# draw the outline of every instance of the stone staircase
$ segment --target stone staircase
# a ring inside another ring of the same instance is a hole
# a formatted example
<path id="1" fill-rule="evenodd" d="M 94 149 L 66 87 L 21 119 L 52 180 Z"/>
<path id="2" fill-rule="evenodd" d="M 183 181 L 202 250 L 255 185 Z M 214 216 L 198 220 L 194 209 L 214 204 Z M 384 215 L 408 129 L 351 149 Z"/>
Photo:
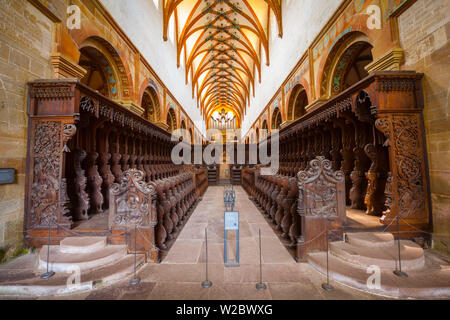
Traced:
<path id="1" fill-rule="evenodd" d="M 18 296 L 46 296 L 66 294 L 89 290 L 123 280 L 132 278 L 134 271 L 134 255 L 127 254 L 127 247 L 123 245 L 108 245 L 105 237 L 71 237 L 61 241 L 59 246 L 50 246 L 49 270 L 56 272 L 54 276 L 47 280 L 41 279 L 40 275 L 46 272 L 47 264 L 47 247 L 45 246 L 35 255 L 27 255 L 0 267 L 0 294 Z M 80 270 L 80 284 L 75 286 L 68 279 L 75 279 L 75 273 Z M 137 255 L 136 264 L 138 268 L 144 264 L 144 255 Z"/>
<path id="2" fill-rule="evenodd" d="M 418 245 L 411 241 L 401 241 L 400 249 L 402 261 L 402 270 L 408 273 L 408 278 L 400 278 L 393 274 L 398 265 L 398 243 L 390 233 L 362 232 L 346 234 L 344 242 L 334 242 L 330 244 L 329 265 L 331 279 L 361 290 L 376 294 L 400 298 L 419 298 L 450 297 L 450 261 L 434 252 L 424 250 Z M 326 252 L 309 253 L 307 261 L 322 273 L 326 274 L 327 263 L 326 258 Z M 368 280 L 374 271 L 369 272 L 370 266 L 376 266 L 381 269 L 380 288 L 374 289 L 369 289 Z"/>

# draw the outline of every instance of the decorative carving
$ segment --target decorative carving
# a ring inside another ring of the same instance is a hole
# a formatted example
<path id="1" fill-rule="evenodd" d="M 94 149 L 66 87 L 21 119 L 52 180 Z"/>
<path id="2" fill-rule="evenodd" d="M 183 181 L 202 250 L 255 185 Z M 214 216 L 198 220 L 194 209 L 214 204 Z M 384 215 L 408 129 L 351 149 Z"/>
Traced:
<path id="1" fill-rule="evenodd" d="M 399 198 L 398 203 L 400 215 L 407 218 L 417 218 L 422 216 L 425 208 L 425 203 L 424 174 L 422 170 L 422 155 L 421 137 L 419 133 L 419 125 L 417 116 L 393 116 L 392 124 L 394 137 L 394 148 L 397 171 L 397 176 L 396 178 Z"/>
<path id="2" fill-rule="evenodd" d="M 112 184 L 110 191 L 110 227 L 115 226 L 156 226 L 157 217 L 156 216 L 156 211 L 153 210 L 156 204 L 152 202 L 156 200 L 156 193 L 154 185 L 145 183 L 145 173 L 135 169 L 130 169 L 123 174 L 120 184 Z"/>
<path id="3" fill-rule="evenodd" d="M 96 164 L 99 154 L 96 152 L 90 152 L 87 157 L 88 163 L 87 167 L 88 187 L 90 195 L 91 203 L 91 214 L 98 214 L 103 212 L 102 208 L 104 199 L 101 192 L 101 188 L 103 180 L 99 174 L 98 170 L 98 166 Z"/>
<path id="4" fill-rule="evenodd" d="M 298 213 L 301 219 L 302 235 L 298 238 L 297 255 L 298 258 L 303 258 L 306 253 L 312 250 L 318 250 L 322 251 L 326 250 L 327 235 L 326 230 L 330 230 L 332 239 L 337 240 L 342 239 L 343 229 L 343 225 L 346 221 L 345 194 L 345 177 L 342 171 L 332 172 L 332 162 L 320 156 L 310 162 L 307 171 L 300 171 L 298 174 L 298 187 L 299 191 L 298 200 Z"/>
<path id="5" fill-rule="evenodd" d="M 383 202 L 384 204 L 384 191 L 386 180 L 386 173 L 388 169 L 387 156 L 385 153 L 384 148 L 380 146 L 375 146 L 369 143 L 365 148 L 365 153 L 372 162 L 366 176 L 368 182 L 366 194 L 364 201 L 367 209 L 366 214 L 374 216 L 381 216 L 384 209 Z"/>
<path id="6" fill-rule="evenodd" d="M 88 220 L 89 201 L 89 197 L 86 191 L 87 179 L 85 175 L 85 171 L 83 170 L 82 165 L 87 156 L 87 154 L 84 150 L 80 149 L 76 149 L 74 153 L 75 173 L 75 190 L 77 198 L 77 203 L 75 207 L 74 214 L 74 220 Z"/>
<path id="7" fill-rule="evenodd" d="M 61 213 L 59 200 L 60 196 L 59 192 L 61 187 L 60 182 L 62 154 L 61 153 L 61 123 L 54 121 L 38 121 L 34 123 L 34 143 L 32 151 L 33 153 L 33 181 L 31 189 L 31 210 L 29 226 L 34 227 L 44 227 L 50 224 L 54 225 L 58 222 Z"/>
<path id="8" fill-rule="evenodd" d="M 333 172 L 331 162 L 323 157 L 320 156 L 310 162 L 310 165 L 307 171 L 300 171 L 297 176 L 298 177 L 299 197 L 299 215 L 303 217 L 309 216 L 316 217 L 341 217 L 345 216 L 345 212 L 340 212 L 340 202 L 342 198 L 338 185 L 343 186 L 345 179 L 344 173 L 340 171 Z"/>
<path id="9" fill-rule="evenodd" d="M 104 199 L 104 204 L 105 208 L 109 208 L 109 191 L 111 187 L 111 186 L 115 181 L 115 176 L 112 174 L 111 169 L 109 162 L 111 158 L 112 157 L 110 153 L 101 153 L 99 158 L 100 168 L 100 172 L 103 181 L 102 188 Z"/>
<path id="10" fill-rule="evenodd" d="M 63 144 L 64 146 L 62 152 L 67 153 L 71 152 L 70 151 L 70 150 L 67 146 L 67 144 L 70 140 L 76 134 L 77 130 L 76 126 L 73 124 L 64 124 L 63 133 Z"/>

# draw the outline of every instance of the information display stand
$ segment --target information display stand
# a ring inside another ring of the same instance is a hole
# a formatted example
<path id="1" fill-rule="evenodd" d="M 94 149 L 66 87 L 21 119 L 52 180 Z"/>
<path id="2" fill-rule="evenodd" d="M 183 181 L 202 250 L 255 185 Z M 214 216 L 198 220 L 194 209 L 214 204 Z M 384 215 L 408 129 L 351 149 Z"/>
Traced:
<path id="1" fill-rule="evenodd" d="M 225 212 L 224 217 L 224 259 L 225 267 L 240 267 L 239 260 L 239 212 Z M 236 260 L 228 260 L 228 231 L 236 231 Z"/>

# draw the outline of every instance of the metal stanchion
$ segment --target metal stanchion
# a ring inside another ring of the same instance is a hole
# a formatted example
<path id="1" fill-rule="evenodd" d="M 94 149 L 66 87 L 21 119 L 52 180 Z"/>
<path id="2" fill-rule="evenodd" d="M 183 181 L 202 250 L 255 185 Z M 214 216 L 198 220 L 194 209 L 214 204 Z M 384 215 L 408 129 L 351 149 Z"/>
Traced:
<path id="1" fill-rule="evenodd" d="M 48 240 L 47 257 L 47 272 L 39 277 L 42 279 L 48 279 L 54 276 L 55 274 L 55 272 L 51 271 L 49 271 L 49 264 L 50 246 L 50 238 L 51 226 L 51 222 L 49 219 L 48 230 Z"/>
<path id="2" fill-rule="evenodd" d="M 206 252 L 206 280 L 202 282 L 202 287 L 206 289 L 212 287 L 212 283 L 208 278 L 208 243 L 207 230 L 205 227 L 205 234 Z"/>
<path id="3" fill-rule="evenodd" d="M 136 246 L 137 240 L 137 225 L 135 225 L 135 229 L 134 246 L 134 277 L 130 282 L 131 285 L 136 285 L 140 283 L 141 279 L 136 276 L 137 252 L 137 244 Z"/>
<path id="4" fill-rule="evenodd" d="M 333 291 L 334 289 L 335 288 L 331 285 L 330 284 L 329 279 L 330 281 L 329 272 L 329 242 L 328 225 L 328 221 L 326 221 L 326 239 L 327 249 L 326 253 L 327 259 L 327 282 L 322 284 L 322 288 L 326 291 Z"/>
<path id="5" fill-rule="evenodd" d="M 399 268 L 392 272 L 397 276 L 402 278 L 406 278 L 409 276 L 404 272 L 402 271 L 401 260 L 401 244 L 400 235 L 399 218 L 399 214 L 397 214 L 397 228 L 398 246 L 398 262 L 399 262 L 398 266 Z"/>
<path id="6" fill-rule="evenodd" d="M 259 228 L 259 239 L 260 263 L 260 282 L 256 284 L 256 289 L 260 291 L 262 291 L 266 290 L 267 287 L 266 286 L 263 282 L 262 279 L 262 253 L 261 236 L 261 231 Z"/>

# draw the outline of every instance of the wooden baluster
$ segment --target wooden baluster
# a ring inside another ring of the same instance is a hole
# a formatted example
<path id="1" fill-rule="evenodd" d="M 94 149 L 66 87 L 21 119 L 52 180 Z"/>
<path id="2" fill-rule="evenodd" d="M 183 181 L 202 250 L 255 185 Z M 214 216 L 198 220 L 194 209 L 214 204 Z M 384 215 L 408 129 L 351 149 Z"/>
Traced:
<path id="1" fill-rule="evenodd" d="M 335 124 L 341 129 L 342 137 L 342 146 L 341 153 L 342 157 L 341 168 L 340 170 L 344 172 L 345 176 L 346 201 L 349 206 L 351 204 L 350 197 L 350 191 L 352 184 L 351 180 L 350 175 L 353 170 L 354 164 L 354 155 L 353 151 L 355 144 L 355 138 L 354 127 L 348 123 L 341 119 L 336 119 Z"/>
<path id="2" fill-rule="evenodd" d="M 365 153 L 372 162 L 369 170 L 366 175 L 368 182 L 367 190 L 364 203 L 365 202 L 367 209 L 366 214 L 374 216 L 381 216 L 385 208 L 385 192 L 388 167 L 388 158 L 385 148 L 381 146 L 375 146 L 372 144 L 368 144 L 365 148 Z"/>
<path id="3" fill-rule="evenodd" d="M 356 145 L 354 149 L 355 161 L 354 169 L 350 176 L 352 183 L 352 187 L 350 190 L 351 207 L 354 209 L 364 209 L 364 200 L 367 189 L 367 180 L 365 175 L 368 170 L 370 166 L 370 160 L 367 156 L 364 149 L 368 142 L 369 142 L 367 128 L 368 128 L 367 124 L 360 123 L 356 125 Z"/>
<path id="4" fill-rule="evenodd" d="M 102 187 L 104 200 L 104 205 L 106 209 L 109 208 L 109 191 L 111 187 L 115 180 L 115 176 L 112 174 L 111 170 L 110 161 L 111 157 L 112 157 L 110 153 L 105 152 L 100 154 L 100 160 L 99 158 L 100 168 L 100 173 L 102 177 L 103 183 Z"/>
<path id="5" fill-rule="evenodd" d="M 87 220 L 89 217 L 88 212 L 90 205 L 89 197 L 86 191 L 87 179 L 85 175 L 85 170 L 83 170 L 83 163 L 87 156 L 87 153 L 82 149 L 76 149 L 74 152 L 75 178 L 75 190 L 77 199 L 76 200 L 76 204 L 74 210 L 74 220 Z"/>
<path id="6" fill-rule="evenodd" d="M 100 155 L 96 152 L 90 152 L 87 157 L 87 167 L 88 187 L 88 191 L 90 195 L 91 205 L 91 214 L 99 214 L 103 212 L 102 208 L 104 199 L 101 190 L 101 188 L 103 181 L 98 171 L 97 160 Z"/>
<path id="7" fill-rule="evenodd" d="M 166 200 L 164 191 L 163 182 L 159 181 L 155 182 L 157 194 L 157 207 L 158 223 L 156 227 L 156 239 L 158 247 L 163 250 L 167 249 L 166 242 L 168 234 L 165 228 L 165 223 L 164 219 L 165 215 L 165 208 L 164 203 Z"/>

